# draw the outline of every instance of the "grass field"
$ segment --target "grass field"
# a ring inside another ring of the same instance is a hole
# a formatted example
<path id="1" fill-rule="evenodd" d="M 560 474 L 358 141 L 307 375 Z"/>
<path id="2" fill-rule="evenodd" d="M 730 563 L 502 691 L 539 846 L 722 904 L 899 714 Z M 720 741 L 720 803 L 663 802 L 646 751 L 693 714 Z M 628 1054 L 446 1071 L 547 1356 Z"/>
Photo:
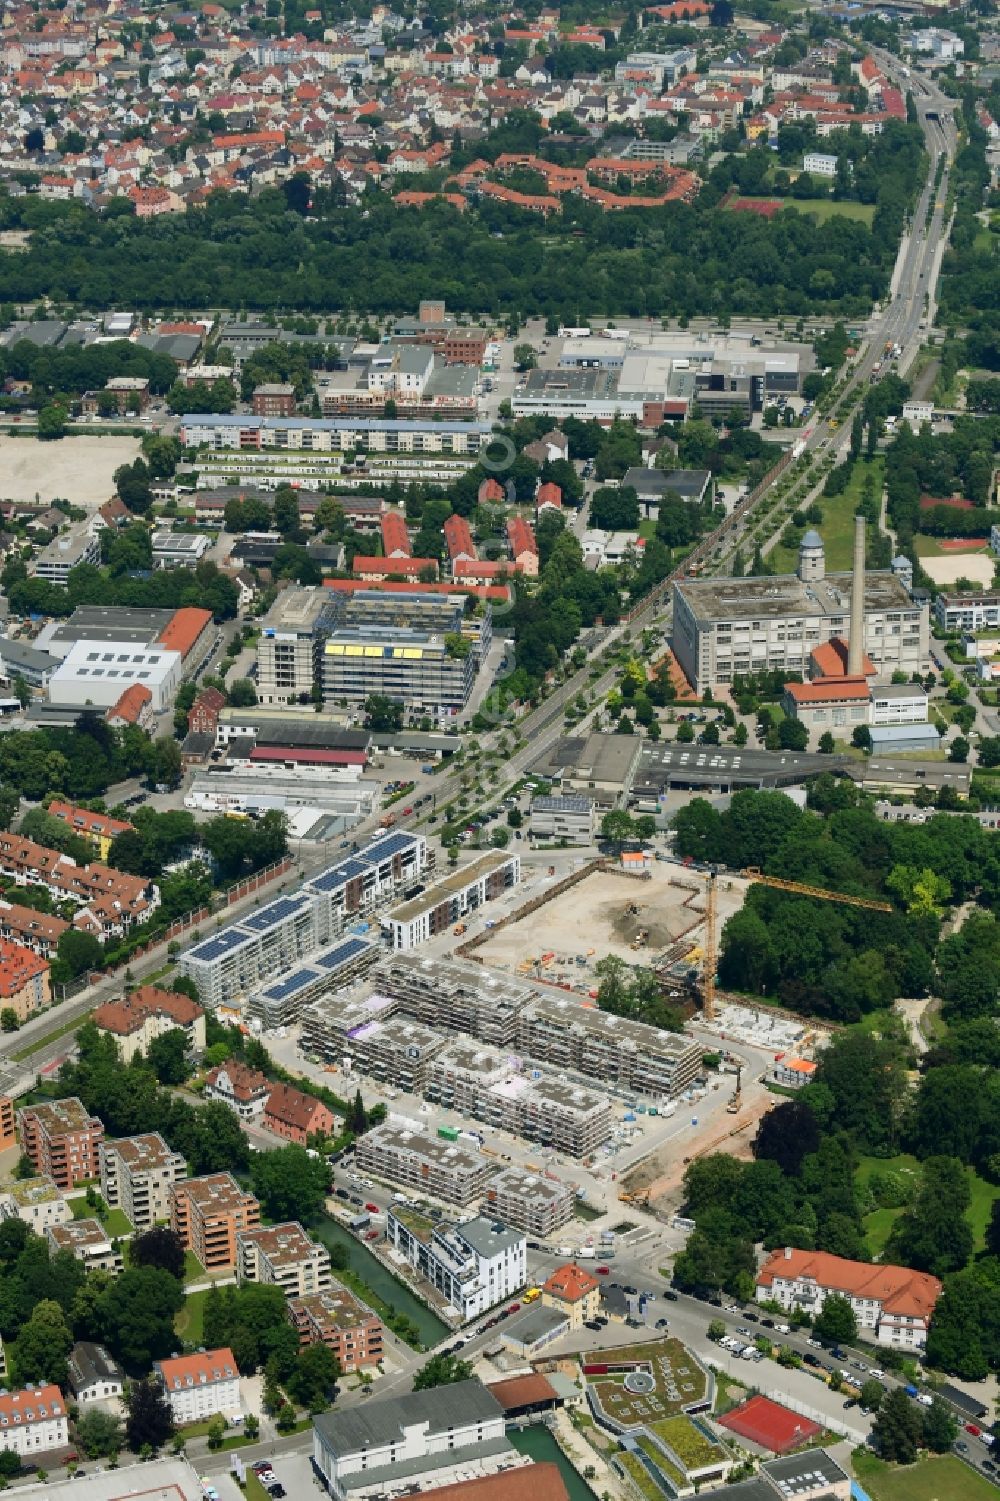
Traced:
<path id="1" fill-rule="evenodd" d="M 984 1478 L 975 1473 L 956 1457 L 951 1455 L 929 1457 L 912 1466 L 898 1467 L 887 1465 L 866 1451 L 858 1450 L 852 1456 L 852 1466 L 858 1481 L 873 1501 L 996 1501 L 997 1489 Z"/>
<path id="2" fill-rule="evenodd" d="M 869 471 L 874 472 L 877 488 L 881 485 L 883 461 L 877 458 L 872 464 L 862 461 L 856 464 L 849 484 L 841 495 L 831 498 L 821 497 L 819 503 L 823 512 L 823 523 L 817 528 L 825 544 L 827 572 L 851 570 L 853 558 L 854 517 L 860 501 L 864 483 Z M 794 572 L 798 561 L 797 551 L 780 545 L 769 554 L 768 561 L 778 574 Z"/>
<path id="3" fill-rule="evenodd" d="M 109 1236 L 115 1238 L 132 1235 L 133 1226 L 120 1208 L 114 1207 L 110 1209 L 105 1217 L 101 1218 L 87 1202 L 84 1195 L 67 1201 L 71 1209 L 74 1220 L 97 1219 Z"/>
<path id="4" fill-rule="evenodd" d="M 1000 1196 L 1000 1188 L 980 1178 L 973 1169 L 967 1168 L 970 1192 L 970 1204 L 965 1216 L 974 1234 L 975 1248 L 978 1252 L 984 1248 L 986 1231 L 991 1215 L 993 1202 Z M 882 1253 L 895 1221 L 903 1210 L 890 1208 L 876 1210 L 864 1217 L 863 1224 L 870 1254 L 876 1257 Z M 890 1171 L 919 1174 L 920 1164 L 916 1158 L 906 1153 L 890 1159 L 861 1157 L 856 1174 L 856 1181 L 859 1187 L 865 1187 L 873 1173 Z"/>
<path id="5" fill-rule="evenodd" d="M 827 199 L 802 199 L 787 198 L 782 201 L 784 207 L 792 207 L 802 213 L 807 213 L 824 222 L 837 215 L 870 225 L 874 215 L 874 205 L 866 205 L 851 201 L 837 202 Z M 773 201 L 773 196 L 766 195 L 739 195 L 749 202 L 759 201 L 768 202 Z"/>
<path id="6" fill-rule="evenodd" d="M 187 1342 L 197 1345 L 203 1341 L 203 1330 L 204 1308 L 208 1293 L 208 1289 L 187 1294 L 184 1306 L 178 1312 L 174 1321 L 175 1332 Z"/>

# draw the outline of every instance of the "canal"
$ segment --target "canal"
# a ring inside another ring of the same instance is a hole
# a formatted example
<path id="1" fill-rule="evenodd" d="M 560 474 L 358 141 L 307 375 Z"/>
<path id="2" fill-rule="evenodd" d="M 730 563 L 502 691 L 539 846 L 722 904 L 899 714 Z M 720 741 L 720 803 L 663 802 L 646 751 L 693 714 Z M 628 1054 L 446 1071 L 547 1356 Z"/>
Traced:
<path id="1" fill-rule="evenodd" d="M 566 1457 L 552 1433 L 543 1425 L 533 1425 L 519 1430 L 508 1429 L 507 1436 L 512 1445 L 522 1454 L 528 1456 L 536 1463 L 547 1462 L 555 1464 L 558 1468 L 571 1501 L 596 1501 L 596 1495 Z"/>
<path id="2" fill-rule="evenodd" d="M 418 1330 L 423 1344 L 429 1348 L 435 1346 L 450 1332 L 448 1327 L 401 1282 L 390 1273 L 354 1236 L 328 1216 L 323 1215 L 309 1227 L 314 1235 L 331 1249 L 335 1246 L 346 1248 L 350 1268 L 378 1297 L 411 1320 Z"/>

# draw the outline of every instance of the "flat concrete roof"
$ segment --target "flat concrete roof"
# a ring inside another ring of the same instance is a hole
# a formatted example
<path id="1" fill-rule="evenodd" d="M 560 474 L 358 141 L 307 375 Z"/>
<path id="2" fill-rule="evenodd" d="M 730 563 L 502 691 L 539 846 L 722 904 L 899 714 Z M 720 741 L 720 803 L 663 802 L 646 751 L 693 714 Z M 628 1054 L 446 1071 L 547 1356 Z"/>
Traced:
<path id="1" fill-rule="evenodd" d="M 820 580 L 804 582 L 795 574 L 767 577 L 685 579 L 674 584 L 674 589 L 683 599 L 695 618 L 704 623 L 765 617 L 801 616 L 807 618 L 849 615 L 853 573 L 833 573 Z M 884 610 L 918 611 L 919 607 L 913 602 L 897 576 L 890 571 L 879 572 L 867 571 L 865 577 L 865 609 L 869 612 Z"/>

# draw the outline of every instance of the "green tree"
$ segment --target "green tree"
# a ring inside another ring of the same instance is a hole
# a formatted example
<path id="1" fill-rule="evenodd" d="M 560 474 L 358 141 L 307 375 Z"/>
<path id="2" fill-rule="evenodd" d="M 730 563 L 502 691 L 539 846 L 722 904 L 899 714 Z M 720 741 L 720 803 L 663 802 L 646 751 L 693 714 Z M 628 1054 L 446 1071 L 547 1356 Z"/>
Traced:
<path id="1" fill-rule="evenodd" d="M 105 960 L 102 946 L 93 935 L 71 927 L 67 929 L 61 934 L 57 944 L 58 963 L 68 979 L 74 979 L 86 972 L 100 968 Z"/>
<path id="2" fill-rule="evenodd" d="M 50 441 L 62 438 L 66 431 L 68 415 L 66 407 L 57 403 L 49 403 L 40 410 L 37 419 L 37 437 L 43 441 Z"/>
<path id="3" fill-rule="evenodd" d="M 464 1381 L 472 1377 L 473 1371 L 470 1363 L 453 1355 L 442 1352 L 431 1357 L 416 1373 L 413 1383 L 413 1390 L 418 1391 Z"/>
<path id="4" fill-rule="evenodd" d="M 255 707 L 258 701 L 256 687 L 250 678 L 237 678 L 226 687 L 230 705 L 237 708 L 244 708 Z"/>
<path id="5" fill-rule="evenodd" d="M 64 1386 L 67 1380 L 67 1357 L 73 1343 L 73 1336 L 66 1321 L 63 1310 L 58 1303 L 50 1299 L 44 1299 L 35 1305 L 30 1317 L 18 1332 L 13 1363 L 18 1383 L 23 1386 L 28 1381 L 48 1383 Z"/>
<path id="6" fill-rule="evenodd" d="M 862 1384 L 859 1401 L 862 1408 L 866 1411 L 872 1412 L 877 1411 L 885 1394 L 882 1383 L 875 1379 L 868 1379 Z"/>
<path id="7" fill-rule="evenodd" d="M 133 1268 L 154 1267 L 162 1269 L 181 1282 L 184 1278 L 185 1264 L 185 1250 L 182 1238 L 177 1232 L 166 1226 L 155 1226 L 133 1237 L 129 1243 L 128 1250 L 129 1263 Z"/>
<path id="8" fill-rule="evenodd" d="M 221 1414 L 217 1414 L 210 1420 L 207 1432 L 208 1446 L 211 1451 L 221 1449 L 225 1437 L 226 1427 L 226 1420 Z"/>
<path id="9" fill-rule="evenodd" d="M 174 1425 L 170 1403 L 159 1379 L 151 1376 L 128 1383 L 125 1394 L 126 1417 L 125 1434 L 128 1447 L 137 1454 L 146 1446 L 154 1451 L 167 1442 L 174 1434 Z"/>
<path id="10" fill-rule="evenodd" d="M 255 1153 L 252 1166 L 253 1191 L 260 1201 L 264 1213 L 272 1220 L 302 1219 L 308 1221 L 322 1210 L 329 1185 L 329 1169 L 325 1162 L 310 1157 L 304 1147 L 290 1145 L 279 1150 Z"/>
<path id="11" fill-rule="evenodd" d="M 18 1031 L 20 1024 L 17 1013 L 13 1008 L 8 1006 L 0 1009 L 0 1030 L 6 1033 Z"/>
<path id="12" fill-rule="evenodd" d="M 181 1028 L 173 1028 L 153 1039 L 148 1048 L 147 1059 L 161 1085 L 176 1086 L 184 1083 L 191 1071 L 191 1063 L 189 1058 L 187 1033 Z"/>
<path id="13" fill-rule="evenodd" d="M 872 1439 L 877 1452 L 883 1460 L 909 1465 L 916 1460 L 918 1447 L 923 1437 L 923 1420 L 919 1410 L 911 1401 L 902 1387 L 897 1387 L 886 1394 L 872 1427 Z"/>
<path id="14" fill-rule="evenodd" d="M 633 820 L 626 810 L 619 809 L 613 809 L 602 817 L 601 826 L 601 835 L 602 839 L 619 847 L 634 836 L 635 832 Z"/>
<path id="15" fill-rule="evenodd" d="M 99 1311 L 104 1343 L 121 1361 L 127 1371 L 137 1373 L 147 1372 L 153 1361 L 170 1355 L 177 1344 L 173 1320 L 185 1301 L 183 1288 L 175 1277 L 157 1265 L 125 1270 L 108 1288 L 101 1300 Z M 136 1447 L 129 1437 L 130 1448 Z"/>
<path id="16" fill-rule="evenodd" d="M 923 1420 L 923 1442 L 932 1452 L 942 1454 L 950 1451 L 958 1435 L 958 1423 L 952 1411 L 940 1397 L 935 1396 L 929 1408 L 925 1409 Z"/>
<path id="17" fill-rule="evenodd" d="M 839 1295 L 833 1294 L 825 1298 L 822 1309 L 814 1320 L 814 1331 L 818 1337 L 833 1343 L 850 1343 L 857 1338 L 857 1322 L 849 1300 Z"/>
<path id="18" fill-rule="evenodd" d="M 289 1395 L 302 1407 L 313 1413 L 323 1411 L 334 1396 L 337 1382 L 341 1374 L 340 1363 L 334 1354 L 323 1344 L 312 1344 L 303 1349 L 298 1357 L 294 1371 L 285 1383 Z"/>
<path id="19" fill-rule="evenodd" d="M 123 1437 L 121 1423 L 115 1415 L 98 1408 L 80 1414 L 75 1425 L 77 1443 L 88 1459 L 95 1459 L 115 1454 L 120 1450 Z"/>
<path id="20" fill-rule="evenodd" d="M 965 1217 L 970 1201 L 969 1181 L 964 1166 L 957 1158 L 936 1155 L 925 1162 L 920 1190 L 912 1204 L 894 1226 L 888 1249 L 892 1257 L 904 1264 L 940 1277 L 963 1268 L 972 1254 L 974 1243 L 972 1231 Z"/>

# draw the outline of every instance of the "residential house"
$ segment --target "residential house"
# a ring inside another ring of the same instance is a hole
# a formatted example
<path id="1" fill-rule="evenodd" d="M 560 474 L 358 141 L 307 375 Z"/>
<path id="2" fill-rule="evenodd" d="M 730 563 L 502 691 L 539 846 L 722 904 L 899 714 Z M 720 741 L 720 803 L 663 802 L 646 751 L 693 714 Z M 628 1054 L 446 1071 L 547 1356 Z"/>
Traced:
<path id="1" fill-rule="evenodd" d="M 544 1306 L 554 1309 L 568 1317 L 571 1330 L 580 1329 L 588 1321 L 596 1317 L 600 1310 L 600 1284 L 597 1278 L 576 1263 L 572 1262 L 556 1268 L 542 1286 L 542 1302 Z"/>
<path id="2" fill-rule="evenodd" d="M 263 1114 L 272 1086 L 264 1074 L 237 1061 L 229 1060 L 210 1071 L 205 1080 L 204 1098 L 219 1100 L 224 1103 L 244 1121 L 258 1120 Z"/>
<path id="3" fill-rule="evenodd" d="M 324 1343 L 337 1358 L 344 1374 L 376 1366 L 384 1356 L 384 1327 L 378 1317 L 349 1291 L 339 1286 L 331 1286 L 320 1292 L 291 1299 L 288 1306 L 290 1319 L 298 1332 L 303 1346 L 314 1343 Z"/>
<path id="4" fill-rule="evenodd" d="M 312 1136 L 330 1137 L 334 1134 L 336 1121 L 334 1114 L 324 1102 L 284 1083 L 278 1083 L 271 1086 L 264 1108 L 262 1124 L 271 1132 L 305 1147 Z"/>
<path id="5" fill-rule="evenodd" d="M 175 1425 L 179 1426 L 204 1421 L 217 1415 L 234 1416 L 242 1411 L 239 1373 L 233 1353 L 227 1346 L 217 1349 L 156 1361 L 153 1369 L 159 1377 L 170 1406 Z"/>

